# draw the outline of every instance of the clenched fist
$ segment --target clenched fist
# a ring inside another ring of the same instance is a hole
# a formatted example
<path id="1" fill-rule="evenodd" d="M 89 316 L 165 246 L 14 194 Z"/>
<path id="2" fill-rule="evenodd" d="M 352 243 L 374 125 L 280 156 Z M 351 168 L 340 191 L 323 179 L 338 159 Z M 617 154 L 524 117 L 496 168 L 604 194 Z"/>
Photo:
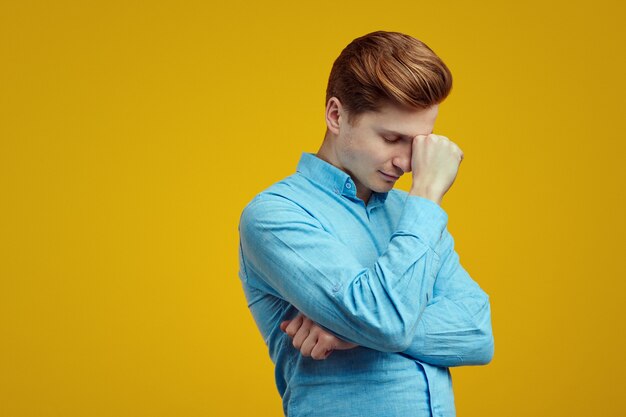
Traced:
<path id="1" fill-rule="evenodd" d="M 414 138 L 412 144 L 412 159 L 411 163 L 413 175 L 413 184 L 411 188 L 410 194 L 427 198 L 439 204 L 440 204 L 444 195 L 449 189 L 453 183 L 456 177 L 460 163 L 463 159 L 463 152 L 456 144 L 445 137 L 439 135 L 431 134 L 429 135 L 419 135 Z"/>

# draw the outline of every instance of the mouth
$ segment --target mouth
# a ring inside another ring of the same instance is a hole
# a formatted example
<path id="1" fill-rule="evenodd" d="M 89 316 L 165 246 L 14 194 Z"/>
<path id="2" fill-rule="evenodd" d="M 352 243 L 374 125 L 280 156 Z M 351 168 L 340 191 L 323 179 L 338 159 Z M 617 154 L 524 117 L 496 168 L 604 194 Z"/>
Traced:
<path id="1" fill-rule="evenodd" d="M 388 181 L 392 181 L 394 182 L 398 180 L 399 178 L 399 176 L 391 175 L 386 173 L 382 171 L 379 171 L 384 178 Z"/>

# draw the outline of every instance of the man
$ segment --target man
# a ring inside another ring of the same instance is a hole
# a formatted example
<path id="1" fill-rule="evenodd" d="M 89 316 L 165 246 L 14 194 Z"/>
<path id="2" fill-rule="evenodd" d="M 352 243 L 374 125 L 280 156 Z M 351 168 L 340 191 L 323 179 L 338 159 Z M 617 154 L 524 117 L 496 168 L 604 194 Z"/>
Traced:
<path id="1" fill-rule="evenodd" d="M 439 204 L 455 179 L 464 153 L 450 139 L 432 133 L 439 105 L 451 91 L 452 77 L 447 67 L 425 44 L 405 34 L 378 31 L 352 41 L 333 64 L 326 95 L 326 135 L 317 155 L 303 153 L 296 172 L 255 197 L 243 211 L 240 224 L 240 276 L 250 309 L 268 347 L 285 414 L 291 417 L 312 416 L 454 416 L 455 410 L 449 367 L 490 363 L 493 351 L 489 298 L 461 267 L 451 236 L 446 229 L 447 215 Z M 402 174 L 412 171 L 413 181 L 409 194 L 392 188 Z"/>

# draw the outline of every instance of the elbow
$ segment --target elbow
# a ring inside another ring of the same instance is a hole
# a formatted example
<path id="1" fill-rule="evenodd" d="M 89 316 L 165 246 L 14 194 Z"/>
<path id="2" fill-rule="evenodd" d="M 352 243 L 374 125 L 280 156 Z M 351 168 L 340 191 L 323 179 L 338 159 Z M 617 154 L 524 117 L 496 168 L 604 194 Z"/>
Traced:
<path id="1" fill-rule="evenodd" d="M 494 353 L 494 343 L 492 333 L 482 333 L 479 337 L 474 338 L 471 344 L 471 348 L 465 349 L 465 351 L 456 355 L 451 355 L 443 359 L 436 356 L 437 362 L 428 362 L 434 365 L 453 367 L 464 366 L 468 366 L 487 365 L 492 361 Z"/>
<path id="2" fill-rule="evenodd" d="M 489 321 L 486 326 L 480 330 L 480 334 L 476 340 L 476 348 L 473 353 L 472 357 L 469 364 L 474 365 L 485 365 L 489 364 L 492 360 L 494 355 L 494 339 L 490 323 Z"/>
<path id="3" fill-rule="evenodd" d="M 486 365 L 490 363 L 492 361 L 494 353 L 494 347 L 493 340 L 490 345 L 484 349 L 478 365 Z"/>
<path id="4" fill-rule="evenodd" d="M 485 307 L 479 321 L 477 322 L 476 327 L 478 329 L 477 346 L 474 364 L 479 365 L 486 365 L 492 361 L 494 354 L 494 340 L 491 322 L 491 309 L 487 296 Z"/>
<path id="5" fill-rule="evenodd" d="M 487 365 L 492 361 L 494 354 L 494 340 L 490 318 L 490 314 L 485 314 L 479 322 L 475 324 L 472 339 L 469 347 L 463 356 L 460 365 Z M 487 307 L 487 312 L 490 310 Z"/>
<path id="6" fill-rule="evenodd" d="M 437 358 L 437 362 L 428 362 L 434 365 L 453 367 L 464 366 L 470 366 L 487 365 L 492 361 L 494 353 L 494 348 L 493 337 L 490 335 L 484 335 L 482 338 L 474 338 L 471 349 L 467 349 L 462 353 L 457 356 L 452 355 L 443 359 Z"/>
<path id="7" fill-rule="evenodd" d="M 494 355 L 494 341 L 493 336 L 490 331 L 487 335 L 485 335 L 481 344 L 480 348 L 476 357 L 476 365 L 485 365 L 489 364 L 492 360 Z"/>

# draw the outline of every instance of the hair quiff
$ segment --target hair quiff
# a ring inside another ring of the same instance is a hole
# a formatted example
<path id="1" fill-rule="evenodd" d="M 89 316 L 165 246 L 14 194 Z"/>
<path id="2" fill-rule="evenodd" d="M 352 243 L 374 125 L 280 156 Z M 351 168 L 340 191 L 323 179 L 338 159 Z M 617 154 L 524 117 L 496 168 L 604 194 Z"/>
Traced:
<path id="1" fill-rule="evenodd" d="M 450 71 L 440 58 L 424 43 L 410 36 L 396 32 L 377 31 L 355 39 L 344 49 L 334 63 L 331 72 L 326 93 L 326 104 L 332 96 L 338 98 L 348 113 L 348 121 L 367 111 L 376 111 L 387 102 L 413 108 L 425 108 L 442 102 L 450 93 L 452 86 L 452 76 Z"/>

